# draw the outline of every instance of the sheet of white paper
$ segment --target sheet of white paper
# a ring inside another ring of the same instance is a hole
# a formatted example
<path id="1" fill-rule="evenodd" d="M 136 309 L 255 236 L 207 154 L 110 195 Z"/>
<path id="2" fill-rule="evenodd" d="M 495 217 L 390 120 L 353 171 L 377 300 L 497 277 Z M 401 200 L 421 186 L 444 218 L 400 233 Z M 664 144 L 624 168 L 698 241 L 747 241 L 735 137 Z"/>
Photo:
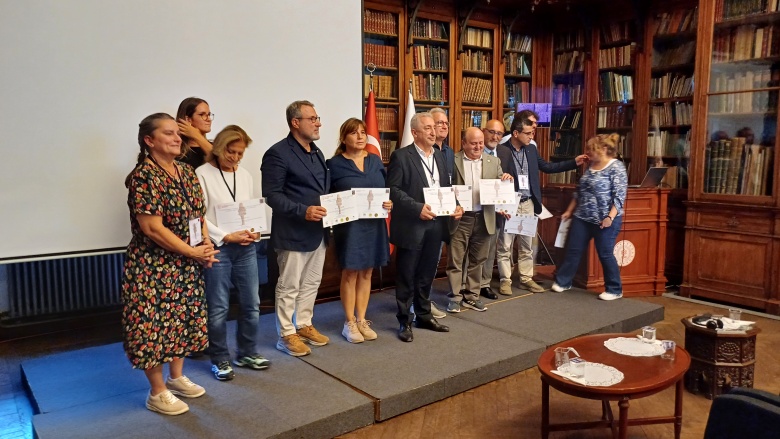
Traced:
<path id="1" fill-rule="evenodd" d="M 457 200 L 464 211 L 473 211 L 473 203 L 472 199 L 473 195 L 472 185 L 454 185 L 452 186 Z"/>
<path id="2" fill-rule="evenodd" d="M 256 198 L 237 202 L 221 203 L 216 206 L 217 227 L 228 233 L 232 233 L 238 231 L 247 230 L 253 233 L 262 233 L 267 231 L 268 227 L 267 223 L 266 206 L 264 198 Z"/>
<path id="3" fill-rule="evenodd" d="M 355 205 L 352 190 L 344 191 L 320 196 L 321 206 L 325 207 L 327 211 L 327 215 L 322 219 L 323 227 L 329 227 L 333 225 L 345 223 L 357 220 L 358 218 L 355 211 Z"/>
<path id="4" fill-rule="evenodd" d="M 562 220 L 555 240 L 554 246 L 558 248 L 564 248 L 569 228 L 571 224 L 571 218 L 567 218 L 569 219 Z"/>
<path id="5" fill-rule="evenodd" d="M 495 209 L 496 213 L 504 213 L 513 216 L 517 215 L 518 206 L 518 202 L 520 198 L 519 194 L 515 194 L 515 198 L 508 203 L 504 204 L 496 204 Z"/>
<path id="6" fill-rule="evenodd" d="M 437 188 L 424 188 L 424 195 L 425 203 L 429 205 L 432 211 L 438 216 L 448 216 L 453 214 L 457 205 L 454 191 L 452 187 L 441 187 Z"/>
<path id="7" fill-rule="evenodd" d="M 387 218 L 389 213 L 382 206 L 383 202 L 389 201 L 390 188 L 357 188 L 352 190 L 353 197 L 355 205 L 355 212 L 358 219 Z"/>
<path id="8" fill-rule="evenodd" d="M 516 234 L 535 237 L 537 228 L 538 220 L 535 215 L 513 215 L 510 219 L 506 220 L 504 227 L 504 232 L 512 234 Z"/>
<path id="9" fill-rule="evenodd" d="M 194 247 L 201 243 L 203 241 L 201 219 L 199 218 L 194 218 L 189 220 L 189 225 L 190 245 Z"/>
<path id="10" fill-rule="evenodd" d="M 486 179 L 480 179 L 479 181 L 480 201 L 482 205 L 488 205 L 509 204 L 514 198 L 514 183 L 512 180 Z"/>
<path id="11" fill-rule="evenodd" d="M 553 217 L 553 216 L 549 210 L 543 205 L 542 206 L 542 211 L 538 217 L 541 221 L 542 220 Z"/>
<path id="12" fill-rule="evenodd" d="M 523 189 L 527 190 L 530 189 L 529 186 L 529 180 L 527 175 L 518 175 L 518 185 L 519 189 Z"/>

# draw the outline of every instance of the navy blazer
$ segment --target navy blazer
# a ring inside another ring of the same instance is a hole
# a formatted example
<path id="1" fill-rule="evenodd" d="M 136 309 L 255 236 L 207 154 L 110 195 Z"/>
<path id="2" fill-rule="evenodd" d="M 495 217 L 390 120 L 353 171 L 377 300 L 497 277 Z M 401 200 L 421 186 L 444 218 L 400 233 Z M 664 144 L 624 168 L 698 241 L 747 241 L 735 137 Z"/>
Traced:
<path id="1" fill-rule="evenodd" d="M 546 173 L 558 173 L 578 168 L 574 159 L 560 162 L 548 162 L 541 158 L 535 145 L 529 144 L 524 147 L 526 151 L 526 156 L 529 167 L 528 178 L 529 176 L 529 187 L 534 206 L 534 210 L 537 215 L 542 212 L 541 199 L 542 201 L 539 173 L 540 170 Z M 512 152 L 511 139 L 506 142 L 497 146 L 497 156 L 500 158 L 503 171 L 512 175 L 515 183 L 515 191 L 519 191 L 518 174 Z"/>
<path id="2" fill-rule="evenodd" d="M 387 184 L 390 189 L 390 198 L 393 203 L 390 227 L 390 242 L 402 248 L 411 249 L 417 248 L 423 240 L 424 235 L 429 226 L 439 228 L 442 240 L 448 241 L 449 237 L 447 230 L 447 217 L 426 221 L 419 218 L 425 202 L 423 188 L 429 187 L 424 168 L 416 148 L 413 144 L 406 147 L 398 149 L 391 155 L 387 173 Z M 450 187 L 445 160 L 441 152 L 434 148 L 433 155 L 438 170 L 441 187 Z"/>
<path id="3" fill-rule="evenodd" d="M 273 212 L 272 218 L 271 243 L 274 249 L 304 252 L 315 251 L 323 241 L 327 242 L 327 231 L 323 226 L 321 221 L 307 221 L 305 218 L 307 207 L 320 205 L 320 196 L 329 193 L 330 177 L 322 151 L 312 143 L 311 147 L 314 152 L 314 160 L 291 134 L 274 145 L 264 154 L 261 165 L 262 183 L 262 193 Z M 325 182 L 315 178 L 314 171 L 319 165 L 325 170 Z"/>

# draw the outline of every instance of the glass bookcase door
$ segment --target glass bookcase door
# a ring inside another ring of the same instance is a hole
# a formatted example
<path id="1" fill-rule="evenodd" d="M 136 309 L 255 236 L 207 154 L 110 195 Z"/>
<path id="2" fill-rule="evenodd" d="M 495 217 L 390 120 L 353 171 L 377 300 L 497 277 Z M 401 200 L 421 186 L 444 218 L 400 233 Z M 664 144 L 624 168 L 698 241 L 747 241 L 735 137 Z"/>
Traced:
<path id="1" fill-rule="evenodd" d="M 489 29 L 474 27 L 466 27 L 463 42 L 463 51 L 460 56 L 462 79 L 461 87 L 462 117 L 461 130 L 471 127 L 484 128 L 489 120 L 493 117 L 493 84 L 495 68 L 494 49 L 494 35 L 495 29 Z"/>
<path id="2" fill-rule="evenodd" d="M 507 35 L 505 55 L 503 104 L 503 118 L 505 122 L 513 120 L 517 103 L 532 103 L 531 93 L 532 65 L 532 36 L 511 32 Z M 509 130 L 508 125 L 504 129 Z"/>
<path id="3" fill-rule="evenodd" d="M 583 141 L 583 103 L 586 90 L 585 71 L 585 63 L 587 47 L 584 29 L 572 32 L 554 34 L 552 109 L 550 132 L 551 149 L 550 160 L 555 161 L 571 159 L 582 153 Z M 548 184 L 562 184 L 577 183 L 577 170 L 548 175 Z"/>
<path id="4" fill-rule="evenodd" d="M 411 48 L 412 75 L 412 94 L 418 111 L 426 111 L 433 107 L 449 107 L 450 85 L 450 23 L 442 21 L 418 18 L 413 25 L 412 31 L 414 42 Z"/>
<path id="5" fill-rule="evenodd" d="M 778 114 L 778 96 L 780 86 L 780 14 L 761 2 L 756 2 L 753 8 L 741 7 L 722 8 L 715 18 L 712 55 L 708 96 L 707 132 L 709 138 L 705 148 L 703 193 L 722 194 L 737 196 L 773 196 L 775 150 Z"/>

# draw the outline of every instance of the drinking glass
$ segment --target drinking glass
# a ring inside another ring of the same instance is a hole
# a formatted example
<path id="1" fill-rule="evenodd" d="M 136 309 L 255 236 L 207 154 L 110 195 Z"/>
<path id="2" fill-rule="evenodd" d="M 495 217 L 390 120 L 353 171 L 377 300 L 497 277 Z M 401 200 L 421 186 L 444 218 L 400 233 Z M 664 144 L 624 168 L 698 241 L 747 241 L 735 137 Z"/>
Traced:
<path id="1" fill-rule="evenodd" d="M 642 335 L 643 341 L 648 342 L 654 342 L 656 338 L 656 328 L 655 328 L 651 326 L 646 326 L 642 328 Z"/>
<path id="2" fill-rule="evenodd" d="M 663 354 L 661 356 L 662 359 L 674 360 L 675 356 L 676 345 L 675 341 L 671 340 L 664 340 L 661 342 L 664 350 Z"/>

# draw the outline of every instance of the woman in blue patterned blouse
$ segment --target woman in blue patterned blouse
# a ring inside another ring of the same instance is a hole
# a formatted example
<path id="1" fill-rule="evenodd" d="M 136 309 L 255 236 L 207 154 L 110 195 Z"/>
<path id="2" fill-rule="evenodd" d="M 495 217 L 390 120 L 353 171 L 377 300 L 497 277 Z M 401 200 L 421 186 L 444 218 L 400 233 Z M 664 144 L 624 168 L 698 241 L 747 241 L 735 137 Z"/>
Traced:
<path id="1" fill-rule="evenodd" d="M 582 255 L 586 250 L 591 239 L 593 239 L 603 269 L 606 291 L 598 296 L 603 300 L 614 300 L 622 297 L 622 286 L 619 267 L 613 252 L 616 238 L 621 228 L 627 189 L 627 174 L 624 164 L 616 159 L 619 134 L 601 134 L 588 140 L 584 151 L 589 159 L 589 167 L 579 181 L 578 187 L 567 209 L 562 215 L 563 220 L 571 218 L 572 222 L 568 233 L 567 248 L 563 264 L 558 268 L 552 290 L 559 293 L 570 288 Z"/>

